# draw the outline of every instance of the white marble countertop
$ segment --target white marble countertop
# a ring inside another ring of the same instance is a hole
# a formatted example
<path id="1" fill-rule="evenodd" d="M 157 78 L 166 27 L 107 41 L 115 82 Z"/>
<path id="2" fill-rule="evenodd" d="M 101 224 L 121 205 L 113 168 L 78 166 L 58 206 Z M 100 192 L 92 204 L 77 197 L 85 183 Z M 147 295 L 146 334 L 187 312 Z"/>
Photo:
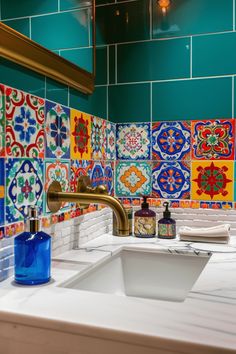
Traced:
<path id="1" fill-rule="evenodd" d="M 108 235 L 104 235 L 84 245 L 83 249 L 70 251 L 57 257 L 52 262 L 52 280 L 49 284 L 28 287 L 16 285 L 12 278 L 1 283 L 0 292 L 0 353 L 18 353 L 19 347 L 27 353 L 34 348 L 34 354 L 45 352 L 46 353 L 110 353 L 114 354 L 122 352 L 131 354 L 156 353 L 164 354 L 177 353 L 195 354 L 228 353 L 236 353 L 236 240 L 232 237 L 230 253 L 214 253 L 207 265 L 184 302 L 174 302 L 126 297 L 63 288 L 58 285 L 86 268 L 91 267 L 111 255 L 111 251 L 117 250 L 126 244 L 146 243 L 152 248 L 179 246 L 180 241 L 159 241 L 155 244 L 153 239 L 142 240 L 131 237 L 119 238 Z M 181 241 L 181 245 L 188 244 Z M 192 247 L 198 247 L 197 243 Z M 206 245 L 206 249 L 212 246 Z"/>

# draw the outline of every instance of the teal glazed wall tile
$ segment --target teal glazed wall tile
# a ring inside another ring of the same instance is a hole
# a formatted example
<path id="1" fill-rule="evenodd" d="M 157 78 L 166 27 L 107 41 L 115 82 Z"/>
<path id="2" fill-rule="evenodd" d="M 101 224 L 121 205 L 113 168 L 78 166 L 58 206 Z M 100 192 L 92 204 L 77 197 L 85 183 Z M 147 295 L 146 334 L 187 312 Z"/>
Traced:
<path id="1" fill-rule="evenodd" d="M 138 0 L 133 2 L 126 2 L 114 5 L 97 7 L 96 10 L 96 40 L 97 44 L 104 44 L 124 42 L 131 41 L 136 41 L 150 38 L 149 23 L 149 2 L 145 0 Z"/>
<path id="2" fill-rule="evenodd" d="M 33 17 L 31 20 L 31 38 L 42 45 L 51 50 L 66 48 L 73 48 L 85 46 L 89 46 L 88 30 L 89 32 L 88 26 L 89 27 L 87 10 L 76 10 L 78 11 L 67 12 L 49 15 L 47 16 Z"/>
<path id="3" fill-rule="evenodd" d="M 14 87 L 27 92 L 41 97 L 45 97 L 45 77 L 31 70 L 25 68 L 19 65 L 9 61 L 3 58 L 0 58 L 0 71 L 1 83 L 6 84 L 9 86 Z"/>
<path id="4" fill-rule="evenodd" d="M 60 55 L 64 58 L 71 62 L 87 71 L 92 72 L 93 68 L 93 59 L 92 61 L 93 52 L 92 48 L 78 48 L 80 49 L 65 50 L 61 50 Z"/>
<path id="5" fill-rule="evenodd" d="M 173 82 L 153 83 L 153 94 L 152 98 L 153 106 L 153 121 L 176 120 L 214 119 L 223 117 L 228 118 L 232 117 L 232 78 L 215 78 L 213 79 L 182 80 Z"/>
<path id="6" fill-rule="evenodd" d="M 159 7 L 157 7 L 157 2 L 153 0 L 153 38 L 168 37 L 172 37 L 206 33 L 220 32 L 233 30 L 233 0 L 196 0 L 179 0 L 177 1 L 172 1 L 166 16 L 163 16 Z"/>
<path id="7" fill-rule="evenodd" d="M 74 108 L 87 113 L 106 119 L 107 115 L 106 106 L 107 106 L 106 102 L 107 96 L 107 88 L 106 86 L 102 86 L 100 87 L 95 87 L 95 89 L 92 95 L 86 95 L 77 91 L 73 89 L 70 89 L 70 96 L 69 103 L 70 107 Z"/>
<path id="8" fill-rule="evenodd" d="M 133 84 L 125 85 L 109 86 L 108 96 L 109 104 L 109 119 L 114 122 L 118 123 L 135 122 L 149 122 L 151 113 L 150 110 L 150 83 L 145 83 L 143 84 Z"/>
<path id="9" fill-rule="evenodd" d="M 68 100 L 69 96 L 69 90 L 68 86 L 62 84 L 49 78 L 46 78 L 46 99 L 59 103 L 63 105 L 68 106 L 69 104 Z"/>
<path id="10" fill-rule="evenodd" d="M 1 0 L 1 18 L 4 19 L 20 17 L 21 17 L 44 14 L 52 12 L 57 12 L 58 10 L 58 0 L 42 1 L 38 1 L 26 0 L 22 1 L 16 0 Z"/>
<path id="11" fill-rule="evenodd" d="M 205 36 L 193 37 L 192 41 L 193 49 L 192 55 L 193 65 L 193 76 L 216 76 L 221 75 L 236 74 L 236 33 L 225 33 L 223 34 L 207 35 Z"/>
<path id="12" fill-rule="evenodd" d="M 117 78 L 118 82 L 132 82 L 156 80 L 161 80 L 177 78 L 183 78 L 190 77 L 190 38 L 179 38 L 181 39 L 166 40 L 126 44 L 117 46 Z"/>
<path id="13" fill-rule="evenodd" d="M 69 10 L 77 9 L 83 7 L 87 7 L 92 6 L 92 0 L 91 1 L 83 0 L 76 1 L 72 0 L 60 0 L 60 11 Z M 97 1 L 96 2 L 97 4 Z"/>
<path id="14" fill-rule="evenodd" d="M 109 84 L 114 84 L 116 79 L 115 75 L 116 67 L 115 49 L 115 45 L 112 45 L 108 47 L 109 49 Z"/>
<path id="15" fill-rule="evenodd" d="M 19 32 L 28 37 L 30 36 L 30 29 L 29 18 L 25 18 L 23 19 L 19 19 L 7 21 L 2 21 L 3 23 Z"/>
<path id="16" fill-rule="evenodd" d="M 108 84 L 107 79 L 107 64 L 108 66 L 107 59 L 107 55 L 108 47 L 97 47 L 96 50 L 96 68 L 95 85 L 104 85 Z"/>

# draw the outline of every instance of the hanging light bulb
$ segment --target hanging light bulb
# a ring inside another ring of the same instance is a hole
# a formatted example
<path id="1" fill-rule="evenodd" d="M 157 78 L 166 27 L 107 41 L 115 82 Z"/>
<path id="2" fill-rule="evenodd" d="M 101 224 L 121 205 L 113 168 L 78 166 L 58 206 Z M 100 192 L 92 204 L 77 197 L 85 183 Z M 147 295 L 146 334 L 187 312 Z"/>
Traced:
<path id="1" fill-rule="evenodd" d="M 166 15 L 166 13 L 170 5 L 171 1 L 172 0 L 158 0 L 157 2 L 160 7 L 163 14 L 164 15 Z"/>

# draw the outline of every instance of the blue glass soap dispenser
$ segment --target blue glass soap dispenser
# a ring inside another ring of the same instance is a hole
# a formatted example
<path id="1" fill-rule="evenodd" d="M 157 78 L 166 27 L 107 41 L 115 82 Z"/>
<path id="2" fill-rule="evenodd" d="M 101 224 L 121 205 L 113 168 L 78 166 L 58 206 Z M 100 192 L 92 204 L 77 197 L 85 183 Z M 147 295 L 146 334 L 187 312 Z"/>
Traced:
<path id="1" fill-rule="evenodd" d="M 37 209 L 35 206 L 29 207 L 29 217 L 27 221 L 26 231 L 17 236 L 14 241 L 15 261 L 15 282 L 26 285 L 34 285 L 46 283 L 50 280 L 51 272 L 51 237 L 47 234 L 39 230 L 39 221 Z"/>

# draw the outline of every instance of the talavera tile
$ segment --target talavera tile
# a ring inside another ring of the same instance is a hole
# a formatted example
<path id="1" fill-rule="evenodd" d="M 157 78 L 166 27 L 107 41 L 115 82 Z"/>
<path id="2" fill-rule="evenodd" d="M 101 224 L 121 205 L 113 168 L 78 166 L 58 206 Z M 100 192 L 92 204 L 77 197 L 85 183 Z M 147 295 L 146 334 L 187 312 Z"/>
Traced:
<path id="1" fill-rule="evenodd" d="M 71 157 L 73 160 L 78 159 L 89 160 L 91 157 L 91 116 L 85 113 L 72 109 L 71 112 Z"/>
<path id="2" fill-rule="evenodd" d="M 4 215 L 4 204 L 5 186 L 5 160 L 4 158 L 0 158 L 0 225 L 3 225 L 5 220 Z"/>
<path id="3" fill-rule="evenodd" d="M 92 187 L 96 187 L 100 185 L 104 184 L 104 166 L 103 162 L 99 161 L 95 161 L 92 168 L 91 175 L 91 179 Z"/>
<path id="4" fill-rule="evenodd" d="M 28 206 L 37 204 L 40 213 L 42 211 L 43 199 L 43 161 L 40 159 L 7 159 L 6 168 L 6 198 L 5 196 L 6 204 L 6 221 L 9 223 L 16 222 L 25 218 L 26 219 Z"/>
<path id="5" fill-rule="evenodd" d="M 5 86 L 0 84 L 0 157 L 3 156 L 5 156 L 5 98 L 4 94 L 5 92 Z"/>
<path id="6" fill-rule="evenodd" d="M 134 196 L 149 195 L 151 192 L 151 164 L 147 162 L 119 162 L 116 167 L 116 180 L 115 187 L 117 196 Z"/>
<path id="7" fill-rule="evenodd" d="M 192 159 L 195 160 L 197 159 L 202 160 L 234 160 L 235 142 L 235 123 L 234 119 L 229 119 L 227 120 L 208 120 L 192 122 Z"/>
<path id="8" fill-rule="evenodd" d="M 78 178 L 81 176 L 89 176 L 91 179 L 91 174 L 94 163 L 93 161 L 83 160 L 72 160 L 71 163 L 70 183 L 70 189 L 72 192 L 76 192 L 77 188 Z"/>
<path id="9" fill-rule="evenodd" d="M 157 162 L 153 164 L 152 181 L 152 195 L 157 198 L 178 199 L 190 199 L 190 161 L 185 161 L 161 162 Z"/>
<path id="10" fill-rule="evenodd" d="M 116 137 L 116 126 L 114 123 L 110 122 L 106 122 L 106 159 L 110 160 L 114 160 L 115 158 Z"/>
<path id="11" fill-rule="evenodd" d="M 91 134 L 92 159 L 96 160 L 101 160 L 105 155 L 105 146 L 104 142 L 105 136 L 105 124 L 103 120 L 99 118 L 95 117 L 92 117 Z"/>
<path id="12" fill-rule="evenodd" d="M 47 101 L 46 102 L 46 117 L 45 121 L 46 143 L 46 158 L 70 158 L 70 110 L 62 105 Z"/>
<path id="13" fill-rule="evenodd" d="M 63 192 L 69 191 L 70 187 L 70 162 L 66 160 L 56 160 L 52 159 L 50 160 L 46 160 L 45 163 L 45 195 L 44 210 L 46 213 L 50 212 L 50 211 L 47 206 L 46 199 L 46 193 L 50 185 L 53 181 L 56 181 L 60 183 Z M 62 206 L 60 210 L 62 211 L 68 208 L 69 207 L 69 203 L 63 202 Z"/>
<path id="14" fill-rule="evenodd" d="M 224 201 L 233 201 L 233 161 L 197 161 L 192 161 L 192 180 L 191 184 L 192 190 L 192 199 L 201 200 Z"/>
<path id="15" fill-rule="evenodd" d="M 44 121 L 44 100 L 16 89 L 5 87 L 6 126 L 6 152 L 9 157 L 23 157 L 44 158 L 44 131 L 43 127 Z"/>
<path id="16" fill-rule="evenodd" d="M 116 153 L 117 159 L 126 160 L 150 160 L 150 150 L 151 146 L 150 141 L 150 123 L 141 123 L 139 124 L 117 124 L 116 129 Z"/>
<path id="17" fill-rule="evenodd" d="M 103 167 L 104 171 L 104 176 L 103 183 L 107 188 L 108 193 L 111 195 L 115 194 L 114 193 L 114 188 L 113 184 L 114 176 L 114 162 L 112 161 L 107 161 L 105 162 Z"/>
<path id="18" fill-rule="evenodd" d="M 161 122 L 153 124 L 152 129 L 152 158 L 156 160 L 177 160 L 190 159 L 190 121 L 185 121 L 183 122 Z"/>

